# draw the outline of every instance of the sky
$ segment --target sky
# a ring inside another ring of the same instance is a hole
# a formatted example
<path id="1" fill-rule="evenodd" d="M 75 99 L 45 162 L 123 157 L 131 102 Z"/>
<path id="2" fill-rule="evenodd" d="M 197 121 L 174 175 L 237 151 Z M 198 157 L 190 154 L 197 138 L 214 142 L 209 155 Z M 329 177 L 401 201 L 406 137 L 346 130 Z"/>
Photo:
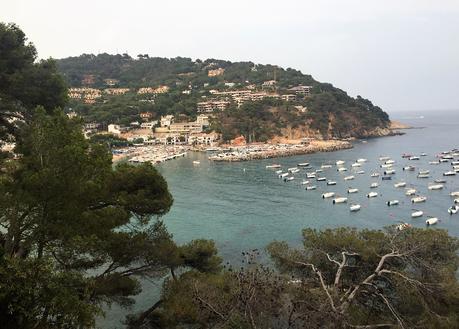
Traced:
<path id="1" fill-rule="evenodd" d="M 134 57 L 139 53 L 162 57 L 216 58 L 234 61 L 250 61 L 263 64 L 271 64 L 298 69 L 320 81 L 330 82 L 354 96 L 361 95 L 389 112 L 459 109 L 459 0 L 285 0 L 281 1 L 263 0 L 162 0 L 76 0 L 0 0 L 0 21 L 17 23 L 35 45 L 41 58 L 60 58 L 88 53 L 127 53 Z"/>

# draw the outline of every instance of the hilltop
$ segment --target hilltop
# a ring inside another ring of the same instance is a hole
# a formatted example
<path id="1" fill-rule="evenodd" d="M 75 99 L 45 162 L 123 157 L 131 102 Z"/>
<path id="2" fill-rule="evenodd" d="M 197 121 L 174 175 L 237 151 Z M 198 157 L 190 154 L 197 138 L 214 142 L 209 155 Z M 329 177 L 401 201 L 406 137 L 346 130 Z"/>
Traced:
<path id="1" fill-rule="evenodd" d="M 106 125 L 113 123 L 125 125 L 138 121 L 151 121 L 158 125 L 162 116 L 173 115 L 175 122 L 189 122 L 196 119 L 199 114 L 206 114 L 211 121 L 208 129 L 221 133 L 223 140 L 229 140 L 242 134 L 248 141 L 267 141 L 279 138 L 297 139 L 307 137 L 328 139 L 335 138 L 360 138 L 387 135 L 391 133 L 389 115 L 364 97 L 351 97 L 344 91 L 330 84 L 317 81 L 311 76 L 291 68 L 285 69 L 275 65 L 263 65 L 250 62 L 233 62 L 213 59 L 197 60 L 180 57 L 168 59 L 143 55 L 133 58 L 127 55 L 85 54 L 80 56 L 57 60 L 57 64 L 70 87 L 70 108 L 88 122 Z"/>

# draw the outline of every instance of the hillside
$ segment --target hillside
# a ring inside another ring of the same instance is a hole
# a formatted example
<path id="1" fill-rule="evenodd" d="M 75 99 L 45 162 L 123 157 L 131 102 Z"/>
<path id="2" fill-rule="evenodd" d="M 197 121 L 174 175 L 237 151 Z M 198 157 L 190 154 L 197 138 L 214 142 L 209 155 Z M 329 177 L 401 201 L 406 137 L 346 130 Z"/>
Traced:
<path id="1" fill-rule="evenodd" d="M 57 64 L 72 89 L 70 107 L 88 122 L 128 124 L 133 121 L 138 121 L 141 113 L 150 113 L 148 118 L 159 119 L 161 115 L 173 114 L 178 122 L 195 119 L 198 113 L 205 113 L 213 118 L 211 129 L 222 133 L 225 140 L 241 134 L 251 141 L 264 141 L 281 136 L 332 138 L 367 137 L 389 134 L 389 117 L 382 109 L 360 96 L 353 98 L 331 84 L 319 82 L 295 69 L 285 69 L 272 65 L 261 65 L 250 62 L 233 62 L 211 59 L 194 61 L 188 58 L 151 58 L 147 55 L 140 55 L 135 59 L 127 55 L 84 55 L 57 60 Z"/>

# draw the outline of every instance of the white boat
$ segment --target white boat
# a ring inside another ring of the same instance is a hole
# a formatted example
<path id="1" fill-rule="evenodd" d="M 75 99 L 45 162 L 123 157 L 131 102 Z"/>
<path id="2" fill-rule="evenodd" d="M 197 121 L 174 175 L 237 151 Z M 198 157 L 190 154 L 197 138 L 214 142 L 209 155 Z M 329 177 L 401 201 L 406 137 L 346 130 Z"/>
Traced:
<path id="1" fill-rule="evenodd" d="M 364 163 L 368 161 L 367 159 L 363 158 L 359 158 L 359 159 L 355 161 L 358 163 Z"/>
<path id="2" fill-rule="evenodd" d="M 328 180 L 327 185 L 336 185 L 337 184 L 336 181 L 329 181 Z"/>
<path id="3" fill-rule="evenodd" d="M 307 173 L 306 177 L 307 175 L 307 178 L 311 179 L 312 178 L 316 178 L 316 174 L 314 173 Z"/>
<path id="4" fill-rule="evenodd" d="M 455 192 L 451 192 L 450 195 L 450 196 L 455 197 L 459 197 L 459 191 L 453 191 Z"/>
<path id="5" fill-rule="evenodd" d="M 393 169 L 384 171 L 384 175 L 391 175 L 395 174 L 395 170 L 391 170 Z"/>
<path id="6" fill-rule="evenodd" d="M 395 161 L 390 159 L 386 161 L 385 162 L 386 165 L 393 164 L 395 163 Z"/>
<path id="7" fill-rule="evenodd" d="M 333 204 L 346 203 L 348 199 L 349 198 L 343 197 L 339 197 L 334 199 L 333 200 Z"/>
<path id="8" fill-rule="evenodd" d="M 454 203 L 456 204 L 459 204 L 459 199 L 454 199 Z"/>
<path id="9" fill-rule="evenodd" d="M 337 169 L 338 172 L 342 172 L 347 171 L 347 168 L 343 167 L 341 167 Z"/>
<path id="10" fill-rule="evenodd" d="M 434 217 L 430 218 L 426 220 L 426 225 L 428 225 L 428 226 L 437 224 L 440 220 L 438 218 Z"/>
<path id="11" fill-rule="evenodd" d="M 436 183 L 438 183 L 442 184 L 447 182 L 446 179 L 435 179 L 434 182 Z"/>
<path id="12" fill-rule="evenodd" d="M 373 177 L 378 177 L 381 175 L 377 172 L 372 173 L 370 176 Z"/>
<path id="13" fill-rule="evenodd" d="M 372 183 L 371 182 L 370 188 L 376 188 L 380 185 L 376 182 Z"/>
<path id="14" fill-rule="evenodd" d="M 361 167 L 361 163 L 354 163 L 350 166 L 353 167 Z"/>
<path id="15" fill-rule="evenodd" d="M 392 164 L 384 164 L 380 165 L 380 167 L 385 169 L 390 168 L 394 167 L 393 166 Z"/>
<path id="16" fill-rule="evenodd" d="M 306 163 L 301 163 L 297 164 L 297 166 L 302 167 L 306 167 L 310 165 L 310 163 L 304 162 Z"/>
<path id="17" fill-rule="evenodd" d="M 456 172 L 454 171 L 449 171 L 444 173 L 443 172 L 443 176 L 452 176 L 456 175 Z"/>
<path id="18" fill-rule="evenodd" d="M 327 180 L 326 177 L 317 177 L 316 180 L 319 181 L 326 181 Z"/>
<path id="19" fill-rule="evenodd" d="M 310 183 L 310 181 L 308 180 L 303 180 L 301 183 L 301 185 L 306 185 Z"/>
<path id="20" fill-rule="evenodd" d="M 344 177 L 344 179 L 345 181 L 352 180 L 355 178 L 352 174 L 351 176 L 348 176 Z"/>
<path id="21" fill-rule="evenodd" d="M 409 160 L 420 160 L 420 157 L 418 156 L 413 156 L 409 157 Z"/>
<path id="22" fill-rule="evenodd" d="M 273 164 L 269 165 L 266 165 L 267 170 L 268 169 L 273 168 L 278 169 L 276 168 L 281 168 L 281 165 L 279 164 Z"/>
<path id="23" fill-rule="evenodd" d="M 422 217 L 424 213 L 422 212 L 424 211 L 417 210 L 415 211 L 411 214 L 412 219 L 413 218 L 415 218 Z"/>
<path id="24" fill-rule="evenodd" d="M 449 160 L 444 158 L 442 158 L 438 160 L 440 163 L 444 163 L 449 162 Z"/>
<path id="25" fill-rule="evenodd" d="M 360 210 L 361 209 L 361 205 L 359 204 L 352 204 L 349 209 L 350 209 L 351 212 L 355 212 Z"/>
<path id="26" fill-rule="evenodd" d="M 428 170 L 420 170 L 418 174 L 421 175 L 426 175 L 430 174 L 430 171 Z"/>
<path id="27" fill-rule="evenodd" d="M 443 189 L 444 185 L 442 184 L 436 184 L 428 186 L 428 189 L 431 190 L 439 190 Z"/>
<path id="28" fill-rule="evenodd" d="M 402 168 L 404 169 L 402 170 L 407 171 L 414 171 L 415 169 L 415 167 L 413 166 L 407 166 Z"/>
<path id="29" fill-rule="evenodd" d="M 356 171 L 356 174 L 365 174 L 365 171 L 363 170 L 358 170 L 360 171 Z"/>
<path id="30" fill-rule="evenodd" d="M 410 196 L 415 195 L 416 193 L 416 189 L 408 189 L 405 194 L 405 195 Z"/>
<path id="31" fill-rule="evenodd" d="M 192 162 L 194 165 L 199 165 L 200 163 L 201 162 L 196 160 Z"/>
<path id="32" fill-rule="evenodd" d="M 426 197 L 422 196 L 417 196 L 419 197 L 415 197 L 411 199 L 411 202 L 414 203 L 421 203 L 426 201 L 427 199 Z"/>
<path id="33" fill-rule="evenodd" d="M 288 173 L 283 173 L 279 175 L 279 178 L 284 178 L 288 176 L 290 174 Z"/>
<path id="34" fill-rule="evenodd" d="M 455 205 L 452 206 L 448 209 L 448 213 L 452 215 L 452 214 L 456 214 L 459 210 L 459 206 Z"/>
<path id="35" fill-rule="evenodd" d="M 436 165 L 440 164 L 440 161 L 436 160 L 438 161 L 430 161 L 429 164 L 432 165 Z"/>
<path id="36" fill-rule="evenodd" d="M 350 194 L 353 193 L 358 193 L 359 190 L 356 188 L 349 188 L 347 192 Z"/>
<path id="37" fill-rule="evenodd" d="M 332 167 L 333 166 L 328 164 L 325 164 L 321 165 L 322 170 L 323 169 L 327 169 Z"/>
<path id="38" fill-rule="evenodd" d="M 379 161 L 386 161 L 390 159 L 390 157 L 386 156 L 381 156 L 379 159 Z"/>
<path id="39" fill-rule="evenodd" d="M 399 204 L 399 200 L 389 200 L 391 201 L 387 201 L 387 205 L 390 206 L 398 205 Z"/>
<path id="40" fill-rule="evenodd" d="M 401 231 L 412 227 L 411 226 L 409 223 L 402 223 L 396 226 L 397 231 L 398 230 Z"/>
<path id="41" fill-rule="evenodd" d="M 317 169 L 316 168 L 315 173 L 320 173 L 324 171 L 321 169 Z"/>
<path id="42" fill-rule="evenodd" d="M 418 173 L 417 178 L 428 178 L 431 176 L 428 174 L 419 174 Z"/>
<path id="43" fill-rule="evenodd" d="M 394 186 L 394 187 L 398 188 L 407 186 L 406 185 L 406 182 L 397 182 L 399 183 L 395 183 Z"/>
<path id="44" fill-rule="evenodd" d="M 421 156 L 427 156 L 427 153 L 424 152 L 419 155 Z"/>
<path id="45" fill-rule="evenodd" d="M 292 176 L 288 177 L 286 177 L 284 178 L 284 182 L 288 182 L 294 180 L 294 177 Z"/>
<path id="46" fill-rule="evenodd" d="M 334 197 L 335 196 L 335 192 L 325 192 L 327 193 L 323 193 L 322 196 L 323 199 L 328 198 Z"/>
<path id="47" fill-rule="evenodd" d="M 300 172 L 300 169 L 296 168 L 290 168 L 287 170 L 291 173 L 296 173 Z"/>
<path id="48" fill-rule="evenodd" d="M 378 193 L 376 192 L 371 192 L 367 194 L 367 198 L 373 198 L 378 196 Z"/>
<path id="49" fill-rule="evenodd" d="M 316 190 L 317 188 L 317 186 L 315 185 L 311 185 L 313 186 L 308 186 L 307 185 L 306 190 Z"/>
<path id="50" fill-rule="evenodd" d="M 337 166 L 345 164 L 345 161 L 341 160 L 337 160 L 339 161 L 336 161 L 336 164 Z"/>
<path id="51" fill-rule="evenodd" d="M 279 175 L 280 174 L 284 171 L 282 170 L 278 170 L 274 172 Z"/>
<path id="52" fill-rule="evenodd" d="M 459 165 L 459 161 L 452 161 L 451 164 L 453 166 Z"/>

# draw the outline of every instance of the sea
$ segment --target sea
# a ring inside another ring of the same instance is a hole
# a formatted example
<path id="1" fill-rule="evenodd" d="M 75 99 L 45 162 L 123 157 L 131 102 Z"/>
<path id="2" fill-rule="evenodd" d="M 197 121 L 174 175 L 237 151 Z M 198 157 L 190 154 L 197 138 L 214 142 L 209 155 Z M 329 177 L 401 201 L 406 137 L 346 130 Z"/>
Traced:
<path id="1" fill-rule="evenodd" d="M 301 246 L 302 229 L 309 227 L 319 229 L 344 226 L 377 229 L 405 222 L 415 227 L 426 227 L 425 220 L 430 216 L 438 217 L 440 221 L 434 228 L 445 229 L 453 236 L 459 236 L 459 213 L 451 216 L 447 211 L 454 199 L 449 194 L 453 191 L 459 191 L 459 175 L 443 178 L 443 173 L 452 169 L 450 162 L 432 166 L 429 161 L 436 160 L 439 153 L 459 147 L 459 111 L 404 112 L 392 113 L 391 118 L 414 127 L 404 130 L 404 135 L 355 141 L 353 149 L 280 158 L 229 163 L 215 163 L 208 160 L 206 153 L 190 153 L 185 157 L 160 164 L 157 168 L 166 179 L 174 199 L 173 208 L 163 219 L 178 245 L 196 239 L 214 239 L 223 260 L 236 265 L 242 260 L 241 252 L 257 249 L 261 251 L 272 240 L 286 241 L 293 246 Z M 154 281 L 143 281 L 143 292 L 136 297 L 136 304 L 130 309 L 121 309 L 115 306 L 107 310 L 106 318 L 97 322 L 100 328 L 123 328 L 122 321 L 125 315 L 148 308 L 159 298 L 162 280 Z M 301 182 L 306 179 L 306 172 L 319 168 L 323 164 L 333 164 L 332 168 L 323 170 L 319 175 L 338 183 L 334 186 L 327 186 L 325 182 L 318 182 L 310 178 L 312 184 L 317 185 L 317 190 L 307 191 Z M 281 164 L 283 171 L 306 161 L 311 166 L 295 174 L 295 179 L 288 183 L 279 178 L 274 169 L 267 169 L 266 165 Z M 388 181 L 370 177 L 371 172 L 383 173 L 379 159 L 383 155 L 395 160 L 395 175 Z M 427 202 L 413 205 L 405 193 L 406 189 L 393 187 L 396 182 L 407 182 L 407 187 L 416 189 L 419 194 L 427 197 Z M 323 192 L 335 192 L 337 196 L 349 197 L 348 204 L 333 204 L 331 199 L 322 199 Z M 426 188 L 437 178 L 447 179 L 442 190 L 433 191 Z M 427 155 L 411 161 L 400 156 L 405 153 L 419 155 L 423 152 Z M 430 179 L 421 179 L 416 177 L 418 170 L 430 170 Z M 359 168 L 351 168 L 351 164 L 361 157 L 369 160 Z M 338 172 L 335 163 L 338 159 L 345 161 L 346 172 Z M 421 218 L 411 219 L 412 209 L 421 210 L 425 213 Z M 359 212 L 350 212 L 349 207 L 352 202 L 362 205 Z M 387 206 L 386 202 L 396 199 L 401 202 L 398 206 Z M 403 166 L 414 165 L 417 171 L 403 171 Z M 357 194 L 347 194 L 349 187 L 360 189 Z M 379 196 L 371 199 L 366 196 L 371 191 L 378 192 Z M 379 188 L 370 189 L 371 182 L 379 182 Z M 355 180 L 345 181 L 344 176 L 355 175 Z M 365 174 L 356 174 L 357 170 L 364 170 Z M 198 165 L 192 161 L 200 161 Z"/>

